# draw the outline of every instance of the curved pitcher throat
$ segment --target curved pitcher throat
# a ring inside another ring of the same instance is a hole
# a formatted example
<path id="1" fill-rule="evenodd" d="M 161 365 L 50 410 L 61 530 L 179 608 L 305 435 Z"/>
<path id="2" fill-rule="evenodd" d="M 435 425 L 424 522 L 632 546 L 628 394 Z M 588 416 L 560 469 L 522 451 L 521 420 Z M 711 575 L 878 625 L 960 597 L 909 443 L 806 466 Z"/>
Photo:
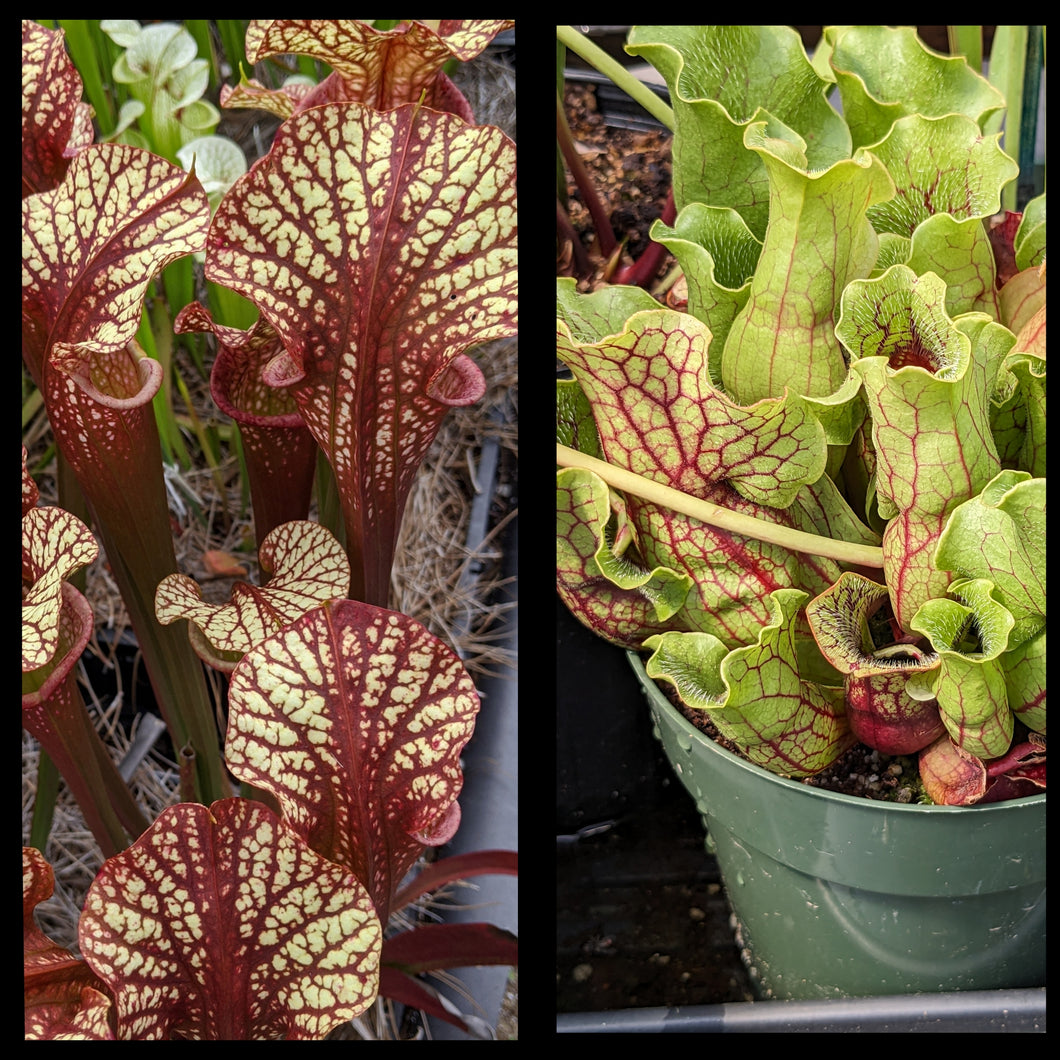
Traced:
<path id="1" fill-rule="evenodd" d="M 747 303 L 732 323 L 722 354 L 722 381 L 727 391 L 742 405 L 783 394 L 785 386 L 802 396 L 825 397 L 836 392 L 847 377 L 847 362 L 835 332 L 835 319 L 843 291 L 852 280 L 867 277 L 876 263 L 880 241 L 866 215 L 870 206 L 894 196 L 894 182 L 876 157 L 861 151 L 822 170 L 809 172 L 805 154 L 796 143 L 766 135 L 766 122 L 749 125 L 744 137 L 745 145 L 759 154 L 768 174 L 770 191 L 769 223 Z"/>

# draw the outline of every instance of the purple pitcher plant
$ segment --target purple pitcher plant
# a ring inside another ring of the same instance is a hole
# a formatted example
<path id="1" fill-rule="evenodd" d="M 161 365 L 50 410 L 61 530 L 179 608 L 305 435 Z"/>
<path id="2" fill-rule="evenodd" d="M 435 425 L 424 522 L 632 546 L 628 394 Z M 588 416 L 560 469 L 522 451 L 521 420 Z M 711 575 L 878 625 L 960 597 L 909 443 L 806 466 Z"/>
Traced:
<path id="1" fill-rule="evenodd" d="M 705 712 L 750 761 L 796 779 L 819 773 L 858 741 L 887 754 L 918 755 L 923 788 L 934 803 L 969 805 L 1033 794 L 1045 788 L 1045 195 L 995 228 L 1003 189 L 1019 171 L 999 144 L 1005 98 L 962 57 L 948 58 L 926 49 L 910 27 L 828 27 L 812 62 L 791 28 L 635 26 L 625 48 L 658 68 L 670 90 L 676 222 L 654 222 L 651 237 L 671 250 L 687 282 L 687 303 L 675 310 L 640 288 L 613 284 L 585 294 L 569 277 L 557 280 L 557 356 L 573 377 L 557 381 L 558 590 L 571 612 L 613 644 L 645 653 L 647 675 L 670 686 L 688 710 Z"/>

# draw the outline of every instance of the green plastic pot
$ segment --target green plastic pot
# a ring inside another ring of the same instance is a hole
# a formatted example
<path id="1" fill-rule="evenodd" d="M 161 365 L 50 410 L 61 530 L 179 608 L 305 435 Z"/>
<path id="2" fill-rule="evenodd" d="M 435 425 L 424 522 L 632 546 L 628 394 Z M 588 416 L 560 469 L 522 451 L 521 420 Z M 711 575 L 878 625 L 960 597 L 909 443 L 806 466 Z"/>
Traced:
<path id="1" fill-rule="evenodd" d="M 647 696 L 656 734 L 677 776 L 696 802 L 707 832 L 707 850 L 715 854 L 736 922 L 737 938 L 761 998 L 808 999 L 1041 986 L 1045 975 L 1045 795 L 971 808 L 895 804 L 841 795 L 779 777 L 726 751 L 690 724 L 646 674 L 640 657 L 631 652 L 628 658 Z"/>

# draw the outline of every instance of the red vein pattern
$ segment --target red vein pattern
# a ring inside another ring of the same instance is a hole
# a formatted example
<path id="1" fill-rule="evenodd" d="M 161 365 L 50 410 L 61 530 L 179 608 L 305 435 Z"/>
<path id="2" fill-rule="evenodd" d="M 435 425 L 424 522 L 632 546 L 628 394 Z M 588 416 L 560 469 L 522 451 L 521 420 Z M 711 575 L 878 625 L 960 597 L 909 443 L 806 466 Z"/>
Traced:
<path id="1" fill-rule="evenodd" d="M 353 601 L 340 601 L 314 610 L 249 652 L 231 675 L 226 759 L 234 775 L 275 796 L 287 820 L 320 854 L 349 867 L 367 886 L 382 922 L 386 922 L 393 892 L 426 844 L 438 845 L 452 836 L 460 819 L 456 799 L 463 784 L 459 754 L 471 736 L 479 705 L 473 682 L 452 650 L 407 616 Z"/>
<path id="2" fill-rule="evenodd" d="M 252 63 L 274 54 L 301 54 L 318 59 L 331 66 L 341 87 L 321 85 L 301 104 L 302 108 L 330 101 L 365 102 L 377 110 L 417 101 L 424 92 L 427 105 L 441 110 L 439 94 L 449 80 L 440 72 L 448 60 L 466 61 L 480 54 L 499 32 L 515 24 L 511 21 L 441 21 L 436 23 L 406 22 L 390 30 L 378 30 L 358 20 L 252 20 L 246 35 L 246 54 Z M 240 97 L 234 93 L 223 102 L 226 106 L 240 105 Z"/>
<path id="3" fill-rule="evenodd" d="M 474 344 L 516 333 L 515 147 L 498 129 L 470 127 L 453 117 L 410 106 L 379 113 L 354 105 L 320 107 L 295 116 L 280 129 L 271 153 L 234 187 L 219 208 L 208 239 L 207 277 L 252 299 L 280 337 L 286 352 L 265 368 L 265 382 L 289 387 L 310 430 L 330 460 L 339 486 L 354 577 L 352 596 L 386 606 L 394 544 L 411 481 L 449 407 L 477 402 L 486 386 L 480 371 L 464 351 Z"/>
<path id="4" fill-rule="evenodd" d="M 26 1040 L 56 1039 L 67 1036 L 85 1040 L 114 1040 L 107 1016 L 112 1006 L 103 983 L 85 963 L 54 943 L 38 928 L 34 916 L 35 906 L 51 897 L 54 889 L 54 872 L 39 850 L 23 846 L 24 994 Z"/>
<path id="5" fill-rule="evenodd" d="M 260 377 L 265 365 L 283 351 L 278 337 L 267 321 L 259 319 L 248 331 L 215 324 L 209 311 L 199 303 L 191 303 L 178 314 L 174 324 L 174 332 L 211 331 L 219 343 L 210 378 L 211 394 L 219 409 L 238 423 L 246 461 L 257 542 L 262 543 L 269 533 L 284 523 L 308 518 L 318 449 L 289 392 L 266 385 Z"/>
<path id="6" fill-rule="evenodd" d="M 341 544 L 324 526 L 310 521 L 291 521 L 275 529 L 263 541 L 258 555 L 262 571 L 272 576 L 263 588 L 243 581 L 234 583 L 228 603 L 214 604 L 203 601 L 201 588 L 190 578 L 181 574 L 170 575 L 159 584 L 155 597 L 155 612 L 162 625 L 186 618 L 201 634 L 191 640 L 198 654 L 211 665 L 230 673 L 240 658 L 265 639 L 322 603 L 347 597 L 351 571 Z"/>
<path id="7" fill-rule="evenodd" d="M 91 107 L 81 102 L 82 82 L 64 47 L 64 32 L 47 29 L 29 20 L 22 21 L 22 197 L 54 188 L 64 177 L 72 155 L 91 143 L 94 133 L 91 122 Z"/>
<path id="8" fill-rule="evenodd" d="M 152 827 L 128 850 L 106 862 L 90 888 L 80 922 L 79 939 L 86 961 L 114 993 L 121 1039 L 268 1040 L 319 1040 L 336 1026 L 362 1012 L 377 996 L 381 928 L 365 889 L 348 871 L 311 851 L 297 834 L 262 804 L 234 797 L 205 806 L 184 803 L 164 811 Z"/>

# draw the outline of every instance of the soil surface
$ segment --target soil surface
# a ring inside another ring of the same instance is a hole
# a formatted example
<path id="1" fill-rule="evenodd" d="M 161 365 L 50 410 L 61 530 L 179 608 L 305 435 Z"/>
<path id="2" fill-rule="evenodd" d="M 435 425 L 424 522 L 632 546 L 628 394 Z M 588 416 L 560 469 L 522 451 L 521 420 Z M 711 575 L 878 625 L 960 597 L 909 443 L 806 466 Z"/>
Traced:
<path id="1" fill-rule="evenodd" d="M 933 801 L 925 794 L 920 779 L 916 755 L 900 756 L 886 755 L 859 742 L 840 756 L 828 768 L 801 781 L 805 784 L 837 793 L 877 800 L 904 803 Z M 659 687 L 691 723 L 721 746 L 744 759 L 738 747 L 720 733 L 706 712 L 685 707 L 672 693 L 672 686 L 660 682 Z"/>
<path id="2" fill-rule="evenodd" d="M 606 210 L 617 241 L 623 244 L 619 265 L 630 265 L 654 245 L 649 235 L 651 224 L 662 216 L 671 182 L 670 133 L 664 129 L 629 129 L 610 125 L 600 110 L 595 86 L 568 82 L 565 96 L 567 117 L 578 153 Z M 567 168 L 567 213 L 589 261 L 590 271 L 580 270 L 569 246 L 558 246 L 557 274 L 577 277 L 580 290 L 593 290 L 604 283 L 610 264 L 603 256 L 586 200 Z M 675 260 L 667 253 L 652 274 L 656 280 L 666 275 Z"/>

